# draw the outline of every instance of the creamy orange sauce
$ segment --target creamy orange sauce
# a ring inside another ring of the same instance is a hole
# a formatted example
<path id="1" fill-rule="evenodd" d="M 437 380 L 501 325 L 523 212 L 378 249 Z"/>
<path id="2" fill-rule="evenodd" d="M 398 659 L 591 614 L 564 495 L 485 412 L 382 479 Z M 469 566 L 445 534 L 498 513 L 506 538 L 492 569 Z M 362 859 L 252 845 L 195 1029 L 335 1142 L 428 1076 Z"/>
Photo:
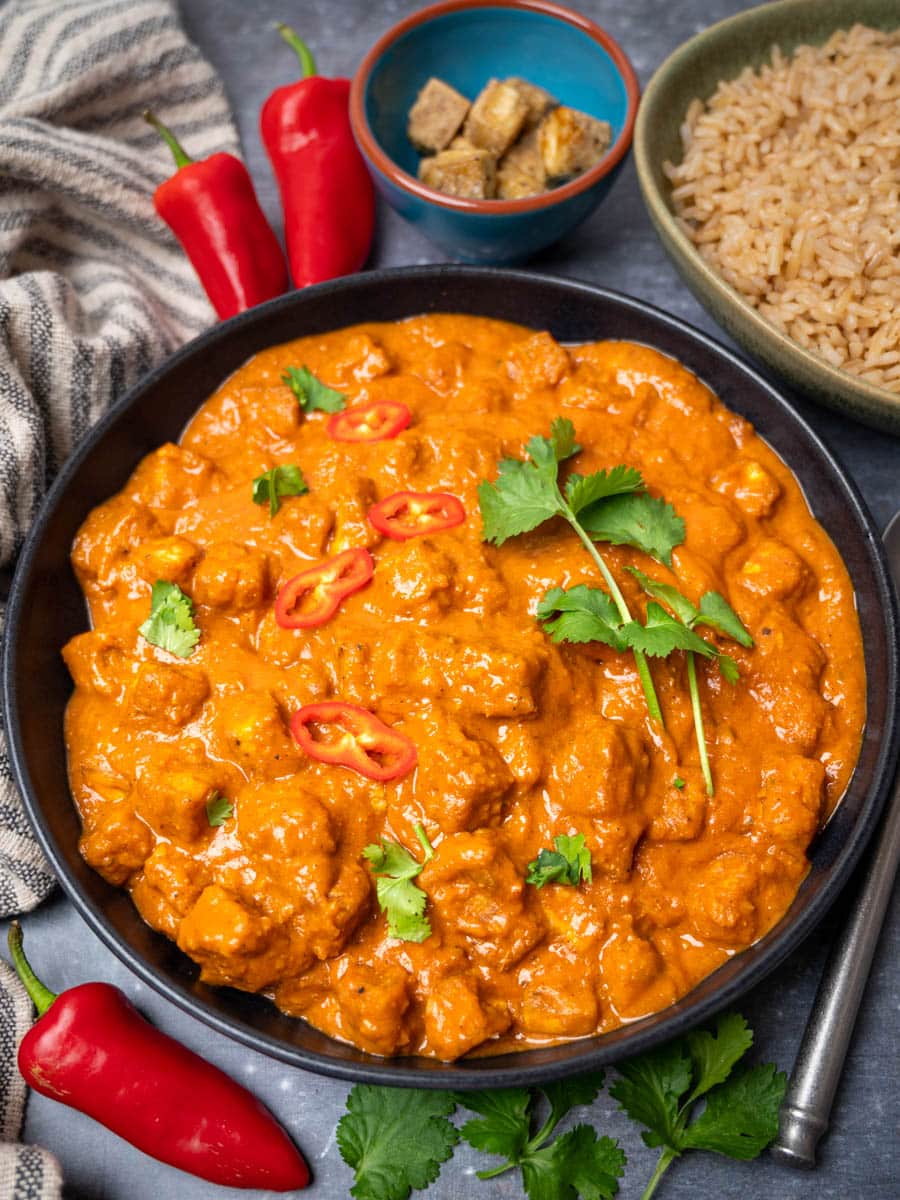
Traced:
<path id="1" fill-rule="evenodd" d="M 105 878 L 128 889 L 143 918 L 199 963 L 204 981 L 265 993 L 283 1010 L 370 1052 L 440 1057 L 533 1046 L 607 1030 L 668 1005 L 780 920 L 807 871 L 806 847 L 844 789 L 856 760 L 864 721 L 864 663 L 851 583 L 835 548 L 811 515 L 793 476 L 748 425 L 679 364 L 642 345 L 609 342 L 566 350 L 545 335 L 493 320 L 446 315 L 342 330 L 276 347 L 256 356 L 201 407 L 180 441 L 145 458 L 123 491 L 88 516 L 72 552 L 94 625 L 64 650 L 76 687 L 66 716 L 71 786 L 83 823 L 82 854 Z M 560 414 L 573 420 L 583 452 L 567 466 L 584 474 L 623 463 L 636 467 L 686 521 L 686 542 L 675 551 L 672 572 L 633 549 L 603 548 L 633 610 L 646 607 L 626 564 L 678 585 L 695 603 L 707 589 L 726 595 L 756 641 L 750 651 L 721 640 L 742 671 L 735 687 L 701 662 L 700 685 L 716 793 L 708 798 L 701 779 L 682 653 L 651 664 L 666 729 L 650 721 L 632 658 L 601 645 L 555 646 L 533 619 L 537 602 L 551 586 L 602 582 L 574 534 L 557 522 L 495 548 L 483 544 L 476 486 Z M 366 707 L 416 742 L 419 765 L 400 780 L 380 784 L 305 756 L 290 737 L 287 720 L 302 704 L 336 698 Z M 420 854 L 413 827 L 421 822 L 436 851 L 419 878 L 434 933 L 419 945 L 389 938 L 362 848 L 385 836 Z M 375 577 L 320 628 L 283 629 L 273 619 L 273 596 L 284 581 L 324 557 L 361 545 L 373 552 Z M 301 364 L 356 403 L 385 398 L 409 405 L 413 424 L 393 440 L 354 444 L 330 439 L 323 413 L 304 416 L 280 375 Z M 457 528 L 400 543 L 381 538 L 365 517 L 373 502 L 403 490 L 451 492 L 464 502 L 468 520 Z M 175 581 L 193 599 L 201 640 L 189 659 L 179 660 L 138 636 L 155 579 Z M 526 886 L 526 865 L 559 834 L 584 833 L 594 866 L 592 884 Z M 251 501 L 251 480 L 279 462 L 300 465 L 311 491 L 284 500 L 276 517 Z M 234 817 L 211 829 L 205 805 L 217 791 L 234 805 Z"/>

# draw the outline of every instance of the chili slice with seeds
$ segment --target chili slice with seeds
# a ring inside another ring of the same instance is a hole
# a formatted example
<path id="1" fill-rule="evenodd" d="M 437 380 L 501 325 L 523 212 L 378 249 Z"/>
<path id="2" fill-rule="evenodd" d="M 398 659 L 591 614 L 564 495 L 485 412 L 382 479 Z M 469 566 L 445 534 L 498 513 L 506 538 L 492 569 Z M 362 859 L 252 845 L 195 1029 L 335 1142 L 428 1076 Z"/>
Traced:
<path id="1" fill-rule="evenodd" d="M 352 548 L 325 560 L 299 573 L 287 581 L 278 592 L 274 606 L 276 622 L 283 628 L 302 628 L 318 626 L 331 618 L 344 598 L 360 589 L 368 583 L 374 572 L 374 561 L 366 548 Z"/>
<path id="2" fill-rule="evenodd" d="M 451 529 L 463 523 L 466 518 L 466 512 L 460 500 L 452 494 L 435 492 L 431 493 L 399 492 L 375 504 L 368 512 L 368 519 L 374 528 L 393 540 L 404 541 L 414 537 Z"/>
<path id="3" fill-rule="evenodd" d="M 302 706 L 290 719 L 291 734 L 301 750 L 318 761 L 347 767 L 372 780 L 384 782 L 405 776 L 417 763 L 416 745 L 403 734 L 387 725 L 367 709 L 341 701 L 329 701 Z"/>
<path id="4" fill-rule="evenodd" d="M 392 401 L 376 401 L 367 404 L 354 406 L 334 414 L 329 420 L 327 428 L 329 435 L 336 440 L 348 442 L 371 442 L 392 439 L 409 426 L 412 418 L 411 410 L 403 403 Z"/>

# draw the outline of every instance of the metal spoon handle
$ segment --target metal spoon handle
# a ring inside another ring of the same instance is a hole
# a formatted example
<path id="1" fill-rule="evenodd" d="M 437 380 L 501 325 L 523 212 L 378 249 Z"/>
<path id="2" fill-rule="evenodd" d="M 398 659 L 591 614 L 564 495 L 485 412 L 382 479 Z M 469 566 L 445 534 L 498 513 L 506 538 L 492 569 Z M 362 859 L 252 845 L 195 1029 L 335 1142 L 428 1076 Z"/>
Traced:
<path id="1" fill-rule="evenodd" d="M 780 1130 L 771 1150 L 776 1160 L 791 1167 L 814 1169 L 818 1142 L 828 1128 L 831 1109 L 892 890 L 900 858 L 900 775 L 897 776 L 883 821 L 874 838 L 871 859 L 850 916 L 829 956 L 798 1054 L 780 1114 Z"/>

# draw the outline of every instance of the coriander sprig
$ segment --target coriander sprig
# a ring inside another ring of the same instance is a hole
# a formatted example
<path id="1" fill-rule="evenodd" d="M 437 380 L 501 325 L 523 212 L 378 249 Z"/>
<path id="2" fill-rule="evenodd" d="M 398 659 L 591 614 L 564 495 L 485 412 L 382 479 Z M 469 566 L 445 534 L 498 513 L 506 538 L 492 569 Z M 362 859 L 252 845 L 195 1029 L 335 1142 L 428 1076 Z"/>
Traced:
<path id="1" fill-rule="evenodd" d="M 528 460 L 504 459 L 498 465 L 498 478 L 493 482 L 483 481 L 478 490 L 485 540 L 500 545 L 513 536 L 532 530 L 554 517 L 561 517 L 571 526 L 601 573 L 621 625 L 634 620 L 617 582 L 591 536 L 618 544 L 631 545 L 670 564 L 672 550 L 684 540 L 684 523 L 670 506 L 649 496 L 640 473 L 632 468 L 621 466 L 586 477 L 574 474 L 567 481 L 564 495 L 558 483 L 559 465 L 580 451 L 572 421 L 557 417 L 551 424 L 550 438 L 532 437 L 526 445 Z M 662 712 L 644 652 L 636 647 L 632 651 L 651 718 L 663 725 Z"/>
<path id="2" fill-rule="evenodd" d="M 663 1175 L 676 1158 L 688 1150 L 707 1150 L 742 1160 L 756 1158 L 778 1133 L 778 1116 L 787 1080 L 771 1063 L 731 1072 L 753 1043 L 753 1034 L 740 1014 L 719 1017 L 715 1034 L 698 1030 L 617 1067 L 621 1077 L 609 1090 L 623 1112 L 646 1128 L 642 1136 L 647 1147 L 662 1147 L 662 1155 L 640 1200 L 651 1200 Z M 695 1104 L 706 1096 L 705 1110 L 691 1121 Z"/>
<path id="3" fill-rule="evenodd" d="M 457 1104 L 479 1114 L 461 1127 L 460 1133 L 475 1149 L 501 1156 L 506 1160 L 498 1166 L 476 1172 L 479 1179 L 487 1180 L 519 1167 L 525 1194 L 533 1200 L 557 1197 L 573 1200 L 577 1195 L 589 1200 L 610 1200 L 616 1194 L 626 1159 L 618 1144 L 608 1137 L 598 1137 L 592 1126 L 581 1124 L 550 1141 L 560 1121 L 575 1107 L 590 1105 L 596 1098 L 605 1078 L 600 1074 L 543 1085 L 539 1089 L 549 1103 L 551 1112 L 533 1135 L 537 1094 L 526 1089 L 508 1089 L 458 1093 L 453 1097 Z"/>
<path id="4" fill-rule="evenodd" d="M 323 384 L 305 365 L 299 368 L 292 366 L 288 367 L 282 376 L 282 381 L 291 389 L 303 412 L 319 411 L 334 413 L 346 407 L 347 399 L 344 394 Z"/>
<path id="5" fill-rule="evenodd" d="M 369 862 L 376 877 L 376 893 L 380 909 L 387 914 L 389 935 L 397 939 L 419 943 L 427 939 L 432 933 L 430 922 L 424 917 L 427 895 L 412 882 L 434 855 L 434 851 L 421 824 L 416 824 L 415 832 L 424 853 L 424 861 L 418 862 L 402 845 L 382 839 L 380 843 L 366 846 L 362 853 Z"/>
<path id="6" fill-rule="evenodd" d="M 200 638 L 200 631 L 193 618 L 193 602 L 176 583 L 158 579 L 152 586 L 150 617 L 139 626 L 139 632 L 146 641 L 181 658 L 190 657 Z"/>
<path id="7" fill-rule="evenodd" d="M 711 591 L 701 596 L 699 609 L 676 588 L 653 579 L 634 567 L 628 567 L 645 592 L 668 605 L 680 625 L 698 644 L 685 643 L 682 648 L 687 649 L 687 671 L 693 718 L 701 766 L 708 796 L 714 795 L 714 786 L 709 759 L 696 667 L 696 653 L 714 659 L 727 682 L 734 684 L 740 675 L 735 660 L 704 639 L 699 638 L 692 632 L 699 626 L 707 626 L 731 638 L 747 649 L 753 646 L 753 640 L 735 612 L 721 594 Z M 652 607 L 663 611 L 659 605 L 651 603 L 648 607 L 648 618 Z"/>
<path id="8" fill-rule="evenodd" d="M 539 889 L 549 883 L 577 886 L 581 881 L 592 882 L 592 871 L 590 851 L 586 847 L 585 835 L 576 834 L 571 836 L 561 835 L 554 838 L 554 850 L 541 849 L 537 858 L 528 864 L 527 869 L 526 883 L 534 886 Z"/>
<path id="9" fill-rule="evenodd" d="M 282 464 L 273 467 L 252 481 L 252 501 L 259 506 L 268 504 L 270 517 L 274 517 L 279 511 L 281 498 L 306 494 L 309 489 L 301 470 L 296 464 Z"/>

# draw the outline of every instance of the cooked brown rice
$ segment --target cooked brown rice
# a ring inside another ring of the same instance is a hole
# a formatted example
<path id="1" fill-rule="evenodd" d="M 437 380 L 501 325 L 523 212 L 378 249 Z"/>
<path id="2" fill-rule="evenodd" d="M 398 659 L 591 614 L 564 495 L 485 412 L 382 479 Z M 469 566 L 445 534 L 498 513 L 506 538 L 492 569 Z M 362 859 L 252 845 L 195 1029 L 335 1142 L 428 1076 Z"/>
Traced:
<path id="1" fill-rule="evenodd" d="M 888 34 L 859 25 L 833 35 L 822 47 L 802 46 L 788 59 L 774 46 L 771 61 L 756 72 L 749 68 L 732 81 L 722 82 L 709 100 L 691 102 L 682 127 L 683 162 L 665 165 L 680 223 L 701 254 L 770 321 L 829 362 L 884 388 L 900 394 L 900 30 Z"/>

